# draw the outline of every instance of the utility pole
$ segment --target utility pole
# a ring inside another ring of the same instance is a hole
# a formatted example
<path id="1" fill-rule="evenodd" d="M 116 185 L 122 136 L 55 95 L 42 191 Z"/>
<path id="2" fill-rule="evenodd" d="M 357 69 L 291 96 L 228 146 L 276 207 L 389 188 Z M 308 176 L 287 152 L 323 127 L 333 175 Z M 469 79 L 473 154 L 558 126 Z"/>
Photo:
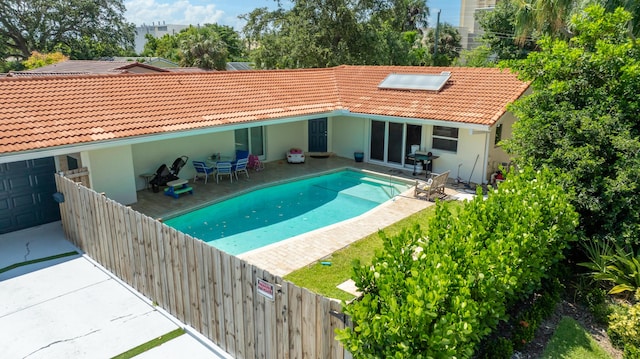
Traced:
<path id="1" fill-rule="evenodd" d="M 438 9 L 437 14 L 437 18 L 435 30 L 434 39 L 434 65 L 436 65 L 435 62 L 437 57 L 438 51 L 438 45 L 439 29 L 439 25 L 441 9 Z"/>

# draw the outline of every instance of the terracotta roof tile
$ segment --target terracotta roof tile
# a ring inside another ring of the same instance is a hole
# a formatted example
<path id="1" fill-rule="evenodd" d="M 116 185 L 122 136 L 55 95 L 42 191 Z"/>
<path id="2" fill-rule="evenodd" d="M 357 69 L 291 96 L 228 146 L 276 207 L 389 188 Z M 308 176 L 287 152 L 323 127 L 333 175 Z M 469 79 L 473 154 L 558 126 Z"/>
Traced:
<path id="1" fill-rule="evenodd" d="M 127 75 L 68 76 L 0 79 L 0 120 L 3 130 L 0 134 L 0 154 L 97 141 L 203 128 L 236 123 L 319 114 L 340 110 L 366 115 L 392 116 L 491 125 L 504 113 L 506 104 L 518 98 L 528 86 L 506 70 L 482 68 L 390 67 L 356 66 L 342 66 L 325 69 L 183 73 L 170 73 Z M 443 71 L 451 71 L 451 78 L 441 91 L 403 91 L 378 89 L 378 84 L 390 73 L 425 73 L 438 74 Z"/>

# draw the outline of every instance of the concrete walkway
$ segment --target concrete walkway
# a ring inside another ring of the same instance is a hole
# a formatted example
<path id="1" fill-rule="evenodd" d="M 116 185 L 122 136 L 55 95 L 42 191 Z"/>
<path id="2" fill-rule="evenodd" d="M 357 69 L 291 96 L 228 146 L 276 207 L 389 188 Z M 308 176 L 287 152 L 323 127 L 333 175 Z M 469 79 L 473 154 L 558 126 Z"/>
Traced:
<path id="1" fill-rule="evenodd" d="M 137 357 L 142 358 L 232 358 L 212 343 L 159 308 L 152 305 L 148 300 L 93 261 L 65 239 L 60 221 L 0 236 L 0 270 L 18 263 L 75 251 L 79 254 L 10 269 L 0 274 L 0 358 L 110 358 L 179 328 L 183 328 L 188 332 Z"/>

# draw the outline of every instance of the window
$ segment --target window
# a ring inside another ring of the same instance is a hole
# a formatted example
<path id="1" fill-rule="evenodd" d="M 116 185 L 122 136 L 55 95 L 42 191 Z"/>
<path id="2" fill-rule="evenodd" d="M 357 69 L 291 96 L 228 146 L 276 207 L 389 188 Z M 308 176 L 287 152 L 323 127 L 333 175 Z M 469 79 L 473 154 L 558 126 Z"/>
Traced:
<path id="1" fill-rule="evenodd" d="M 255 155 L 260 156 L 264 156 L 264 134 L 263 127 L 255 127 L 247 129 L 241 129 L 235 130 L 235 150 L 246 150 Z"/>
<path id="2" fill-rule="evenodd" d="M 502 124 L 500 124 L 496 126 L 495 140 L 494 143 L 495 146 L 498 146 L 502 136 Z"/>
<path id="3" fill-rule="evenodd" d="M 459 129 L 450 127 L 438 126 L 434 126 L 433 131 L 433 135 L 432 148 L 437 149 L 454 152 L 457 152 L 458 134 Z"/>

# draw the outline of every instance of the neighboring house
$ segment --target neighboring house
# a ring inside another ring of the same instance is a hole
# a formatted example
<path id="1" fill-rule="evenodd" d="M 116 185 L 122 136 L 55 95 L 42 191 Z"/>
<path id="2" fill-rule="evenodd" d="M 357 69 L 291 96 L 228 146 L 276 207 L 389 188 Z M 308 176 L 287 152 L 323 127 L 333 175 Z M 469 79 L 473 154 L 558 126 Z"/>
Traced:
<path id="1" fill-rule="evenodd" d="M 505 106 L 524 94 L 529 86 L 508 71 L 493 68 L 360 66 L 340 66 L 335 68 L 314 69 L 188 73 L 159 73 L 151 75 L 69 76 L 0 79 L 0 122 L 3 126 L 0 141 L 0 233 L 19 229 L 54 220 L 57 204 L 51 200 L 51 189 L 38 186 L 53 182 L 52 173 L 78 167 L 89 168 L 91 188 L 123 204 L 136 203 L 138 191 L 146 186 L 140 174 L 154 172 L 163 163 L 171 164 L 175 158 L 185 154 L 192 159 L 204 159 L 215 153 L 231 156 L 238 149 L 245 149 L 267 161 L 282 160 L 290 147 L 299 147 L 308 152 L 329 152 L 352 159 L 354 152 L 364 152 L 365 161 L 395 168 L 409 168 L 407 157 L 413 144 L 440 157 L 433 164 L 433 172 L 446 171 L 477 183 L 486 183 L 490 175 L 509 156 L 496 144 L 500 138 L 509 138 L 515 118 Z M 193 166 L 186 166 L 179 175 L 185 179 L 193 176 Z M 392 73 L 395 78 L 383 82 Z"/>

